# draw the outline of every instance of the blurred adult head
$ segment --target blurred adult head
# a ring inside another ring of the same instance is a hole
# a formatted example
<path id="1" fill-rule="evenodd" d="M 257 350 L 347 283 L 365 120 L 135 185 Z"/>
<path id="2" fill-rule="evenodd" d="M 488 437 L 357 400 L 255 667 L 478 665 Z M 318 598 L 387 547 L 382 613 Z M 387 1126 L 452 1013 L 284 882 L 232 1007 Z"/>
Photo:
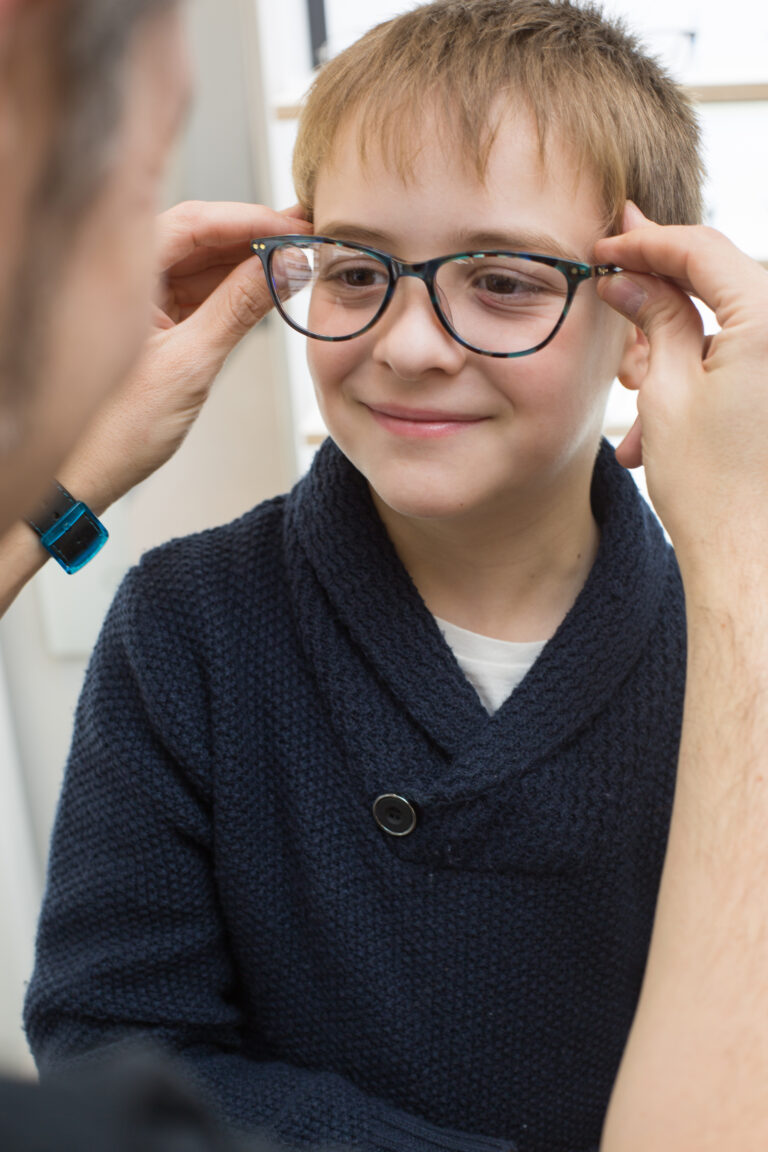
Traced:
<path id="1" fill-rule="evenodd" d="M 0 0 L 0 532 L 34 503 L 99 402 L 124 377 L 146 336 L 154 271 L 154 222 L 165 162 L 187 98 L 188 79 L 179 0 Z"/>

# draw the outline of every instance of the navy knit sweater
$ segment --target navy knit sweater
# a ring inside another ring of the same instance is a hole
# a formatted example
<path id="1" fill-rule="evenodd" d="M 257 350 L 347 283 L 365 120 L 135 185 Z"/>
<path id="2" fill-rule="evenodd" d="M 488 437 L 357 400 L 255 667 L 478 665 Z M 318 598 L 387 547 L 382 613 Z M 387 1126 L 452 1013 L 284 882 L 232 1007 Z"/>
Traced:
<path id="1" fill-rule="evenodd" d="M 577 602 L 524 681 L 493 717 L 484 710 L 390 544 L 363 479 L 329 441 L 306 478 L 287 496 L 263 504 L 236 523 L 158 548 L 128 576 L 112 608 L 88 671 L 58 815 L 27 1015 L 29 1038 L 42 1071 L 140 1032 L 183 1055 L 237 1128 L 263 1127 L 288 1142 L 350 1143 L 365 1149 L 578 1152 L 594 1149 L 641 985 L 671 809 L 684 686 L 684 608 L 678 570 L 656 520 L 605 444 L 598 458 L 592 497 L 602 539 L 594 567 Z M 391 837 L 373 820 L 372 803 L 386 792 L 402 795 L 418 812 L 417 828 L 408 836 Z"/>

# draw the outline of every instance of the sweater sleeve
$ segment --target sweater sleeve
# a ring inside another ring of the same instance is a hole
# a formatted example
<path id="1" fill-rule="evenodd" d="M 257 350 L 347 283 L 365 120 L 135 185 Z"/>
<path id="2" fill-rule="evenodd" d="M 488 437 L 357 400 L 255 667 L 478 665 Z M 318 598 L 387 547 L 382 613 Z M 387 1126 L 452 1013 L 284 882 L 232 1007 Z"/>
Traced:
<path id="1" fill-rule="evenodd" d="M 44 1085 L 29 1082 L 0 1080 L 0 1147 L 5 1152 L 117 1152 L 230 1152 L 278 1152 L 268 1141 L 239 1140 L 228 1133 L 173 1064 L 141 1049 L 124 1052 L 114 1061 L 106 1059 L 71 1076 L 52 1079 Z"/>
<path id="2" fill-rule="evenodd" d="M 112 1052 L 141 1038 L 178 1055 L 234 1129 L 251 1132 L 258 1129 L 287 1145 L 348 1145 L 386 1152 L 498 1152 L 512 1143 L 440 1129 L 367 1094 L 340 1076 L 254 1058 L 254 1037 L 245 1042 L 237 978 L 218 901 L 213 861 L 212 739 L 206 661 L 200 657 L 189 616 L 170 594 L 130 574 L 110 610 L 86 677 L 53 836 L 46 893 L 38 933 L 36 962 L 24 1014 L 30 1045 L 43 1076 Z"/>

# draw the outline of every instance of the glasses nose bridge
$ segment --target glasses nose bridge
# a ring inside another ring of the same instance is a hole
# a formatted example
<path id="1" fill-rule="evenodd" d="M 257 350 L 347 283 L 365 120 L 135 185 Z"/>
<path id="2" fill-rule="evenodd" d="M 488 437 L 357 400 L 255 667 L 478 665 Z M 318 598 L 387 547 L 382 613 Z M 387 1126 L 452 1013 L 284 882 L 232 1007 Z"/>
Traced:
<path id="1" fill-rule="evenodd" d="M 390 262 L 392 281 L 392 290 L 393 294 L 399 279 L 412 278 L 421 281 L 426 287 L 430 301 L 434 304 L 435 288 L 434 289 L 435 262 L 430 261 L 410 263 L 391 257 Z"/>

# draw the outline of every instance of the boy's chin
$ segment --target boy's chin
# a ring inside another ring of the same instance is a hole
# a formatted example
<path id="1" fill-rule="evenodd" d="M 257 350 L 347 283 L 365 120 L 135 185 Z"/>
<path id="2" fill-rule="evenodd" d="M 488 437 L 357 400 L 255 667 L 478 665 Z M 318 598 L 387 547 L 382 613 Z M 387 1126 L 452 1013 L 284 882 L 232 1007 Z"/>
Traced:
<path id="1" fill-rule="evenodd" d="M 460 521 L 466 523 L 478 517 L 484 520 L 490 514 L 503 511 L 514 498 L 516 488 L 528 480 L 519 468 L 511 468 L 508 460 L 501 463 L 482 458 L 476 453 L 440 453 L 433 460 L 400 458 L 386 459 L 350 455 L 350 459 L 365 476 L 382 520 L 394 516 L 415 521 Z"/>
<path id="2" fill-rule="evenodd" d="M 408 519 L 430 521 L 449 520 L 470 515 L 478 503 L 479 494 L 468 492 L 466 483 L 450 485 L 387 482 L 378 478 L 367 477 L 379 513 L 386 521 L 388 514 Z"/>

